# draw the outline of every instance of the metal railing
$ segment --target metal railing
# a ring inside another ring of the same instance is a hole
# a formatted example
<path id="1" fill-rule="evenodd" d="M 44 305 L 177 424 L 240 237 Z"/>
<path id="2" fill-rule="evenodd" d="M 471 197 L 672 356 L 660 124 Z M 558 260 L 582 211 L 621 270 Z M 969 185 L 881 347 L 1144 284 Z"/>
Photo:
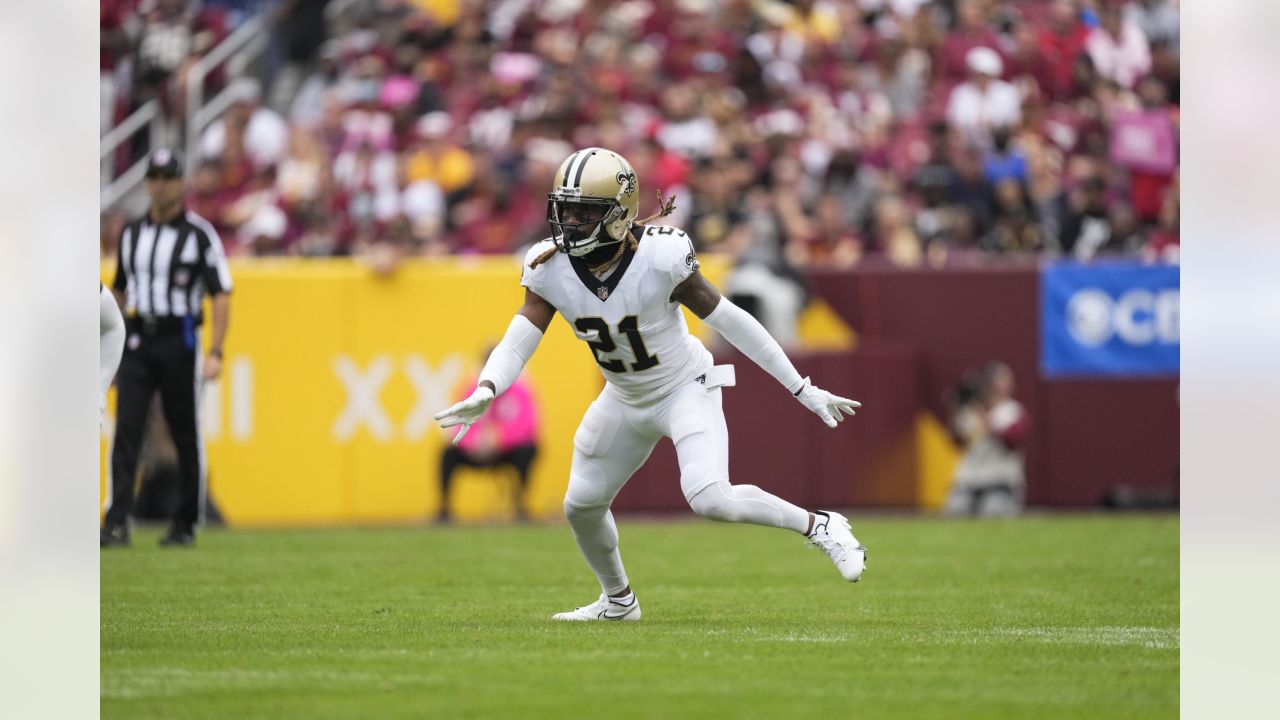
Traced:
<path id="1" fill-rule="evenodd" d="M 187 76 L 187 112 L 185 134 L 188 175 L 194 167 L 200 137 L 206 127 L 235 101 L 230 86 L 208 101 L 204 101 L 204 81 L 207 75 L 223 63 L 227 64 L 229 76 L 238 76 L 267 46 L 266 24 L 261 16 L 249 18 L 216 47 L 192 65 Z M 146 158 L 141 158 L 117 177 L 114 173 L 113 153 L 145 128 L 149 130 L 151 147 L 159 146 L 163 115 L 159 100 L 149 101 L 101 137 L 100 146 L 101 180 L 100 207 L 105 210 L 114 206 L 139 186 L 145 176 Z"/>
<path id="2" fill-rule="evenodd" d="M 187 80 L 187 120 L 185 128 L 187 167 L 188 177 L 195 167 L 200 138 L 207 126 L 235 102 L 234 83 L 228 83 L 227 87 L 206 103 L 204 99 L 204 80 L 207 74 L 228 60 L 230 75 L 238 75 L 250 61 L 265 49 L 267 42 L 267 34 L 264 20 L 260 15 L 248 19 L 214 49 L 191 66 Z"/>
<path id="3" fill-rule="evenodd" d="M 100 140 L 100 165 L 101 181 L 100 202 L 102 210 L 111 207 L 140 183 L 145 173 L 145 158 L 139 160 L 117 177 L 114 175 L 115 165 L 113 155 L 124 143 L 131 140 L 137 132 L 145 127 L 149 130 L 152 147 L 157 144 L 160 130 L 161 112 L 159 100 L 153 99 L 145 103 L 127 118 L 103 135 Z"/>

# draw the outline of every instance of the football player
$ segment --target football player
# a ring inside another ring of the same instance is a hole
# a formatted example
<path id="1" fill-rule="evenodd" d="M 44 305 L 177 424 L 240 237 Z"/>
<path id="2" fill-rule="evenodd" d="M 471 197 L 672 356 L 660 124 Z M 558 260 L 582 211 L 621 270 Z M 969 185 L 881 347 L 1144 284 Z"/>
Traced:
<path id="1" fill-rule="evenodd" d="M 481 372 L 478 387 L 468 398 L 435 415 L 443 428 L 461 426 L 455 445 L 500 394 L 510 386 L 537 347 L 556 311 L 591 348 L 607 383 L 587 411 L 574 437 L 574 451 L 564 508 L 581 551 L 599 581 L 603 594 L 590 605 L 554 615 L 555 620 L 639 620 L 641 613 L 618 552 L 618 531 L 609 505 L 662 437 L 671 437 L 678 455 L 682 492 L 695 513 L 708 519 L 783 528 L 806 535 L 810 545 L 823 549 L 846 580 L 856 582 L 865 570 L 866 550 L 852 534 L 847 519 L 836 512 L 809 512 L 751 485 L 731 485 L 728 475 L 728 438 L 720 389 L 735 384 L 732 365 L 714 366 L 711 354 L 689 331 L 679 305 L 684 305 L 780 382 L 802 404 L 833 429 L 861 403 L 828 393 L 800 376 L 779 345 L 752 316 L 723 297 L 701 274 L 690 238 L 676 227 L 645 224 L 672 211 L 670 200 L 652 217 L 637 221 L 639 184 L 632 166 L 621 155 L 596 146 L 573 153 L 558 169 L 547 201 L 552 237 L 535 245 L 527 255 L 520 283 L 526 288 L 525 301 Z"/>
<path id="2" fill-rule="evenodd" d="M 124 321 L 122 314 L 114 297 L 100 282 L 100 386 L 99 403 L 101 428 L 105 413 L 108 392 L 121 360 L 126 336 Z"/>

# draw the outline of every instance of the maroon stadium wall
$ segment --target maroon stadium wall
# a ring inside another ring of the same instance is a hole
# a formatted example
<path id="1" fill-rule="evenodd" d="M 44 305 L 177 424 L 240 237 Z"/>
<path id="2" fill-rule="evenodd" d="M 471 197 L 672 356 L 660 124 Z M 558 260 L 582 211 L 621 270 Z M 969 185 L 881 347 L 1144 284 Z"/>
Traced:
<path id="1" fill-rule="evenodd" d="M 1177 379 L 1043 380 L 1039 371 L 1038 267 L 1033 263 L 1013 262 L 992 267 L 926 270 L 867 267 L 852 271 L 817 271 L 810 276 L 813 292 L 828 302 L 860 335 L 855 351 L 794 355 L 799 370 L 838 392 L 845 391 L 867 406 L 853 422 L 833 432 L 824 428 L 750 361 L 737 355 L 719 358 L 737 365 L 739 384 L 723 393 L 730 433 L 731 481 L 755 484 L 807 506 L 911 507 L 920 503 L 915 416 L 924 409 L 946 420 L 945 395 L 966 370 L 997 358 L 1011 365 L 1018 379 L 1017 396 L 1030 412 L 1033 424 L 1027 455 L 1028 502 L 1037 506 L 1096 507 L 1117 486 L 1177 495 L 1178 431 Z M 658 511 L 684 508 L 674 451 L 666 439 L 618 497 L 617 510 Z"/>

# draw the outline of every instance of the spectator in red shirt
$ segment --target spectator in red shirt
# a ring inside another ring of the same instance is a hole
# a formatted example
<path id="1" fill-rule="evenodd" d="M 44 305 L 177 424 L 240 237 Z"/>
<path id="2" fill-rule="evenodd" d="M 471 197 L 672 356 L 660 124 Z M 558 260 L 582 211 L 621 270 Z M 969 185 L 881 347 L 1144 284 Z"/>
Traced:
<path id="1" fill-rule="evenodd" d="M 100 0 L 100 72 L 107 73 L 113 71 L 120 60 L 128 53 L 130 44 L 127 24 L 133 21 L 136 10 L 137 0 Z"/>
<path id="2" fill-rule="evenodd" d="M 1051 87 L 1043 89 L 1055 100 L 1064 100 L 1069 97 L 1073 83 L 1073 70 L 1076 59 L 1083 51 L 1090 30 L 1081 20 L 1077 0 L 1054 0 L 1047 26 L 1039 32 L 1039 43 L 1050 66 L 1053 82 Z"/>
<path id="3" fill-rule="evenodd" d="M 1147 242 L 1142 251 L 1142 257 L 1149 262 L 1178 264 L 1180 260 L 1180 233 L 1179 198 L 1176 186 L 1171 186 L 1164 198 L 1157 226 L 1150 234 Z"/>
<path id="4" fill-rule="evenodd" d="M 960 0 L 957 6 L 957 26 L 947 34 L 938 51 L 937 61 L 938 77 L 948 85 L 964 81 L 969 73 L 967 58 L 970 52 L 977 47 L 987 47 L 999 53 L 1000 43 L 997 34 L 986 24 L 981 0 Z"/>
<path id="5" fill-rule="evenodd" d="M 1019 21 L 1012 30 L 1013 48 L 1006 65 L 1006 74 L 1016 86 L 1022 87 L 1024 83 L 1034 83 L 1038 95 L 1044 97 L 1056 97 L 1060 84 L 1058 69 L 1040 40 L 1039 34 L 1033 26 L 1026 22 Z M 1027 89 L 1023 88 L 1025 94 Z"/>
<path id="6" fill-rule="evenodd" d="M 1025 462 L 1023 450 L 1030 428 L 1030 417 L 1023 405 L 1013 398 L 1015 383 L 1012 369 L 1002 362 L 992 361 L 976 376 L 971 373 L 954 392 L 952 426 L 966 448 L 955 475 L 950 493 L 944 507 L 947 514 L 989 517 L 1018 515 L 1023 508 L 1025 488 Z"/>
<path id="7" fill-rule="evenodd" d="M 188 195 L 185 203 L 189 209 L 210 221 L 221 236 L 226 237 L 235 229 L 228 226 L 224 218 L 228 207 L 235 198 L 225 189 L 221 163 L 216 160 L 207 160 L 200 163 L 193 174 Z"/>

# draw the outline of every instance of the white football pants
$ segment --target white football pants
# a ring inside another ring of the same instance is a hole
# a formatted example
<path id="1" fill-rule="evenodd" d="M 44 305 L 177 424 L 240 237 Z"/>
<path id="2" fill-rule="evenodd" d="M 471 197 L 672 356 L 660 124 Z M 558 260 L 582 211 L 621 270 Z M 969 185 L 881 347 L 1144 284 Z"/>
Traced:
<path id="1" fill-rule="evenodd" d="M 808 529 L 809 512 L 751 485 L 731 485 L 728 481 L 728 435 L 723 411 L 721 388 L 690 382 L 654 404 L 642 407 L 630 406 L 605 391 L 590 405 L 574 438 L 574 453 L 564 509 L 582 553 L 607 594 L 617 594 L 629 584 L 619 553 L 617 527 L 609 508 L 614 498 L 634 472 L 646 461 L 660 437 L 671 437 L 678 456 L 682 492 L 697 515 L 714 520 L 786 528 L 802 533 Z"/>

